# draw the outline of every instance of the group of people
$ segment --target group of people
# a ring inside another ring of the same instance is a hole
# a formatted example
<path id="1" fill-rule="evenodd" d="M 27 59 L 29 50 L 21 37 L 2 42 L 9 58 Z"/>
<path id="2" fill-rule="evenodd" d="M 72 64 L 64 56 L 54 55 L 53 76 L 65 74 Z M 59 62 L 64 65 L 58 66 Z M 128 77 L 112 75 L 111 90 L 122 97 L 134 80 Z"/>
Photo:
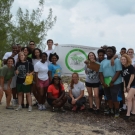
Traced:
<path id="1" fill-rule="evenodd" d="M 65 89 L 61 78 L 61 74 L 62 68 L 57 62 L 59 60 L 59 56 L 54 52 L 52 47 L 54 44 L 52 39 L 47 40 L 48 50 L 42 51 L 38 48 L 36 48 L 35 42 L 31 40 L 27 47 L 22 47 L 18 44 L 12 46 L 12 52 L 7 52 L 3 57 L 3 65 L 0 69 L 0 104 L 2 99 L 4 91 L 6 98 L 6 109 L 14 109 L 13 106 L 18 104 L 18 107 L 14 110 L 18 111 L 25 107 L 28 108 L 28 112 L 32 111 L 32 99 L 31 94 L 33 94 L 35 98 L 37 104 L 40 111 L 46 109 L 45 104 L 46 100 L 51 107 L 53 112 L 57 108 L 64 112 L 65 111 L 63 107 L 66 102 L 72 105 L 72 111 L 81 110 L 86 109 L 86 98 L 84 94 L 85 85 L 88 93 L 89 105 L 88 111 L 96 114 L 100 113 L 101 102 L 104 94 L 104 98 L 105 102 L 108 107 L 103 113 L 110 114 L 114 114 L 115 117 L 119 117 L 119 112 L 123 110 L 127 110 L 127 114 L 123 119 L 128 120 L 131 115 L 135 115 L 135 61 L 134 50 L 131 48 L 127 50 L 125 48 L 121 48 L 120 55 L 116 55 L 116 48 L 113 46 L 104 46 L 97 51 L 97 55 L 89 51 L 88 58 L 84 63 L 84 68 L 86 76 L 85 84 L 80 81 L 78 73 L 73 73 L 71 77 L 71 81 L 68 87 L 69 93 L 65 95 Z M 25 82 L 26 76 L 31 76 L 29 75 L 33 75 L 33 82 L 28 85 Z M 90 68 L 88 64 L 92 64 L 95 63 L 100 66 L 98 71 Z M 127 99 L 127 103 L 125 103 L 125 92 L 128 92 Z M 26 93 L 26 105 L 24 105 L 24 97 Z M 93 101 L 95 104 L 95 108 L 93 108 Z M 10 104 L 12 98 L 12 106 Z"/>

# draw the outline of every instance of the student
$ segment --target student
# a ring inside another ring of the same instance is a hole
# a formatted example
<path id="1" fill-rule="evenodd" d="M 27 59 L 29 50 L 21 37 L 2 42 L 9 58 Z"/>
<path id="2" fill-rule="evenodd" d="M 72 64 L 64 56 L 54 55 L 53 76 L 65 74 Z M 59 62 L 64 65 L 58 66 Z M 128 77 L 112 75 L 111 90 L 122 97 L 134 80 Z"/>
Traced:
<path id="1" fill-rule="evenodd" d="M 18 53 L 21 52 L 22 47 L 21 46 L 20 44 L 16 44 L 18 49 L 17 48 Z"/>
<path id="2" fill-rule="evenodd" d="M 14 70 L 15 70 L 13 65 L 14 65 L 15 62 L 13 58 L 12 57 L 8 57 L 7 60 L 7 61 L 4 66 L 0 69 L 0 89 L 5 92 L 6 98 L 6 109 L 14 109 L 12 108 L 14 107 L 10 106 L 10 102 L 12 97 L 12 91 L 10 86 L 11 84 L 12 78 L 14 75 Z M 0 96 L 1 98 L 2 96 L 2 95 Z"/>
<path id="3" fill-rule="evenodd" d="M 135 93 L 135 70 L 132 64 L 132 62 L 130 58 L 127 54 L 123 54 L 121 58 L 122 68 L 122 75 L 124 79 L 124 91 L 127 92 L 128 92 L 127 99 L 127 113 L 125 118 L 123 119 L 128 120 L 130 117 L 130 115 L 135 115 L 135 95 L 134 97 Z"/>
<path id="4" fill-rule="evenodd" d="M 44 51 L 47 53 L 48 57 L 47 61 L 49 65 L 51 62 L 49 60 L 49 58 L 50 54 L 54 52 L 53 47 L 52 49 L 53 45 L 53 40 L 52 39 L 48 39 L 47 42 L 48 50 Z M 54 44 L 56 46 L 59 44 Z"/>
<path id="5" fill-rule="evenodd" d="M 60 77 L 61 77 L 61 73 L 62 67 L 61 69 L 60 65 L 57 64 L 58 59 L 59 61 L 59 57 L 55 52 L 54 54 L 50 54 L 49 61 L 53 63 L 50 63 L 49 65 L 50 79 L 50 83 L 51 81 L 55 74 L 56 74 Z"/>
<path id="6" fill-rule="evenodd" d="M 122 69 L 120 60 L 116 58 L 114 61 L 114 66 L 112 66 L 110 62 L 112 58 L 115 54 L 115 51 L 113 47 L 108 47 L 106 51 L 107 55 L 107 59 L 106 59 L 101 62 L 100 69 L 100 80 L 102 84 L 104 87 L 104 89 L 105 95 L 108 101 L 109 107 L 109 108 L 105 113 L 109 114 L 113 114 L 114 113 L 113 110 L 113 106 L 115 109 L 115 117 L 119 117 L 119 101 L 121 101 L 121 99 L 122 99 L 120 95 L 121 89 L 121 87 L 122 79 L 120 74 Z M 113 105 L 114 103 L 114 107 Z"/>
<path id="7" fill-rule="evenodd" d="M 34 67 L 34 70 L 36 74 L 36 85 L 38 89 L 37 88 L 38 98 L 38 109 L 41 111 L 46 109 L 45 104 L 47 89 L 49 85 L 49 81 L 48 70 L 47 55 L 46 53 L 42 53 L 41 61 L 37 62 Z"/>
<path id="8" fill-rule="evenodd" d="M 18 97 L 18 101 L 19 105 L 17 109 L 15 110 L 17 111 L 22 109 L 22 105 L 21 107 L 22 101 L 23 93 L 26 93 L 26 95 L 28 99 L 29 108 L 28 109 L 29 112 L 32 111 L 32 106 L 30 105 L 32 105 L 31 101 L 32 103 L 31 93 L 30 95 L 31 89 L 31 85 L 26 85 L 24 84 L 26 75 L 34 74 L 33 73 L 34 69 L 32 64 L 28 62 L 25 60 L 25 56 L 23 52 L 20 52 L 18 55 L 18 61 L 16 65 L 17 82 L 17 87 Z"/>
<path id="9" fill-rule="evenodd" d="M 15 62 L 15 66 L 18 58 L 18 49 L 17 45 L 12 45 L 12 52 L 6 52 L 4 56 L 3 57 L 3 64 L 5 64 L 7 59 L 9 58 L 7 57 L 13 57 Z M 13 98 L 12 103 L 13 106 L 16 106 L 18 102 L 17 96 L 16 85 L 16 77 L 15 75 L 12 79 L 11 85 Z"/>
<path id="10" fill-rule="evenodd" d="M 63 107 L 67 100 L 67 96 L 66 98 L 65 93 L 64 86 L 59 82 L 61 82 L 61 78 L 57 75 L 54 75 L 54 76 L 50 85 L 48 88 L 47 93 L 48 97 L 47 95 L 47 101 L 48 103 L 52 108 L 53 113 L 55 110 L 55 108 L 57 108 L 61 109 L 62 112 L 66 112 L 65 111 L 63 108 Z"/>
<path id="11" fill-rule="evenodd" d="M 93 92 L 94 90 L 94 95 L 96 103 L 96 108 L 95 112 L 96 114 L 99 113 L 99 84 L 100 86 L 99 73 L 95 71 L 94 71 L 86 66 L 88 65 L 86 63 L 85 67 L 86 79 L 85 84 L 88 92 L 89 98 L 89 104 L 90 106 L 89 111 L 92 112 L 93 112 Z M 94 53 L 92 52 L 91 51 L 88 55 L 88 61 L 95 62 L 96 62 L 96 57 Z"/>
<path id="12" fill-rule="evenodd" d="M 83 83 L 79 81 L 79 75 L 77 73 L 73 73 L 72 75 L 72 79 L 68 89 L 69 89 L 69 95 L 68 102 L 73 105 L 72 111 L 76 111 L 79 107 L 80 110 L 84 110 L 85 108 L 86 98 L 84 96 L 84 91 L 85 87 Z"/>
<path id="13" fill-rule="evenodd" d="M 107 105 L 107 100 L 105 98 L 104 90 L 102 84 L 100 82 L 99 91 L 99 100 L 100 104 L 99 102 L 100 106 L 101 106 L 102 97 L 104 96 L 106 107 Z M 107 53 L 103 50 L 105 49 L 99 49 L 97 52 L 98 58 L 97 60 L 100 64 L 105 58 L 105 54 Z"/>
<path id="14" fill-rule="evenodd" d="M 36 46 L 34 41 L 30 41 L 29 44 L 29 46 L 28 46 L 30 50 L 30 54 L 27 56 L 30 58 L 32 58 L 32 54 L 33 50 L 37 47 Z"/>
<path id="15" fill-rule="evenodd" d="M 135 62 L 134 49 L 130 48 L 129 48 L 127 52 L 127 53 L 129 56 L 131 58 L 133 67 L 135 68 Z"/>

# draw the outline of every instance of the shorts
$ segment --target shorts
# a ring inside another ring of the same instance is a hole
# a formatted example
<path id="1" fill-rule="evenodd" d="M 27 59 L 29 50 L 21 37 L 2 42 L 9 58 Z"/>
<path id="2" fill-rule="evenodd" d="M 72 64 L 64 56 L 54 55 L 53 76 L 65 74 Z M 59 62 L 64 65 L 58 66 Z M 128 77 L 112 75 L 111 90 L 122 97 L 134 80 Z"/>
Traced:
<path id="1" fill-rule="evenodd" d="M 6 83 L 4 83 L 4 90 L 7 90 L 8 86 L 8 82 Z M 1 85 L 0 88 L 2 88 Z"/>
<path id="2" fill-rule="evenodd" d="M 53 106 L 53 104 L 52 104 L 55 99 L 53 99 L 47 98 L 47 101 L 50 106 Z"/>
<path id="3" fill-rule="evenodd" d="M 104 88 L 104 92 L 107 99 L 108 100 L 112 100 L 114 102 L 118 102 L 122 100 L 121 86 L 121 83 L 119 84 L 114 85 L 111 87 Z"/>
<path id="4" fill-rule="evenodd" d="M 16 85 L 18 94 L 19 92 L 26 93 L 30 93 L 31 91 L 31 85 L 18 84 Z"/>
<path id="5" fill-rule="evenodd" d="M 49 79 L 44 81 L 43 81 L 39 79 L 38 78 L 38 83 L 40 88 L 44 88 L 49 86 Z"/>
<path id="6" fill-rule="evenodd" d="M 17 76 L 16 74 L 15 76 L 13 76 L 10 87 L 12 88 L 16 88 L 16 84 Z"/>
<path id="7" fill-rule="evenodd" d="M 99 82 L 97 83 L 91 83 L 85 82 L 85 86 L 88 87 L 96 88 L 99 87 L 100 83 Z"/>
<path id="8" fill-rule="evenodd" d="M 131 88 L 135 88 L 135 86 L 131 86 Z"/>
<path id="9" fill-rule="evenodd" d="M 104 89 L 102 85 L 100 83 L 99 90 L 99 96 L 101 96 L 106 95 L 104 93 Z"/>

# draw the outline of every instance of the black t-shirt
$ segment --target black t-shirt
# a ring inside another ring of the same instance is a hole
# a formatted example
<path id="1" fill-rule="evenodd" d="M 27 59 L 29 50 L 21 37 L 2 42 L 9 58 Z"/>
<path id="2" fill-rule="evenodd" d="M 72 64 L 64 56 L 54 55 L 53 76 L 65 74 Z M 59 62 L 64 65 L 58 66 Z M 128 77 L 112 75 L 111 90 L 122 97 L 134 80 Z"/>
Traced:
<path id="1" fill-rule="evenodd" d="M 19 72 L 19 74 L 17 76 L 17 83 L 20 84 L 24 83 L 26 75 L 28 72 L 33 72 L 34 70 L 34 68 L 32 64 L 28 62 L 22 62 L 24 63 L 20 62 L 17 62 L 16 66 L 16 70 L 20 71 Z M 28 68 L 29 66 L 29 70 Z"/>
<path id="2" fill-rule="evenodd" d="M 131 65 L 127 67 L 122 66 L 122 76 L 124 79 L 126 87 L 128 86 L 129 81 L 132 74 L 135 74 L 135 70 L 133 66 Z M 135 86 L 135 77 L 131 84 L 130 86 Z"/>

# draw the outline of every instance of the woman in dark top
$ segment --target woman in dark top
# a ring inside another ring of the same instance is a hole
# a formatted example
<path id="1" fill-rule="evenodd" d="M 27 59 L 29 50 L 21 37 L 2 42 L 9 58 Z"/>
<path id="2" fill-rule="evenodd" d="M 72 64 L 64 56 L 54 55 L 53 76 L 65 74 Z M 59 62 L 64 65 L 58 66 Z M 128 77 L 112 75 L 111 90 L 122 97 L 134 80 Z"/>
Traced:
<path id="1" fill-rule="evenodd" d="M 20 52 L 18 55 L 18 61 L 16 65 L 17 82 L 17 86 L 18 98 L 19 105 L 17 109 L 15 110 L 17 111 L 22 109 L 22 105 L 21 107 L 22 101 L 22 97 L 23 93 L 26 93 L 26 95 L 28 99 L 29 106 L 28 110 L 29 112 L 32 111 L 32 105 L 31 107 L 32 102 L 31 104 L 32 101 L 30 92 L 31 90 L 31 85 L 26 85 L 24 84 L 26 76 L 26 75 L 33 74 L 34 69 L 33 65 L 25 60 L 25 56 L 23 52 Z"/>
<path id="2" fill-rule="evenodd" d="M 135 95 L 134 97 L 135 93 L 135 70 L 132 64 L 132 62 L 130 58 L 127 54 L 123 54 L 121 58 L 122 68 L 122 75 L 124 79 L 124 91 L 127 92 L 128 92 L 127 101 L 127 107 L 128 105 L 127 113 L 125 119 L 126 120 L 128 120 L 130 116 L 131 115 L 135 115 Z"/>

